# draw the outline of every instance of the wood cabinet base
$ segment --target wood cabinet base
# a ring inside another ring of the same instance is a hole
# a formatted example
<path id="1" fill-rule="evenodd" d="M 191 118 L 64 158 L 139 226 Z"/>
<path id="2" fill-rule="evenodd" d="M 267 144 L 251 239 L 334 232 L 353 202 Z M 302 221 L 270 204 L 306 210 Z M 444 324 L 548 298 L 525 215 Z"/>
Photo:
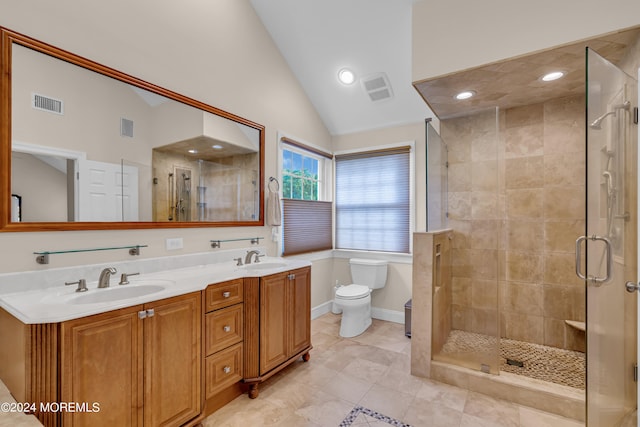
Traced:
<path id="1" fill-rule="evenodd" d="M 257 398 L 259 394 L 258 388 L 261 383 L 267 380 L 287 367 L 295 362 L 301 357 L 304 363 L 310 360 L 310 355 L 309 351 L 313 348 L 310 346 L 303 350 L 288 360 L 277 367 L 273 369 L 267 373 L 259 377 L 245 379 L 244 383 L 249 387 L 248 394 L 251 399 Z"/>

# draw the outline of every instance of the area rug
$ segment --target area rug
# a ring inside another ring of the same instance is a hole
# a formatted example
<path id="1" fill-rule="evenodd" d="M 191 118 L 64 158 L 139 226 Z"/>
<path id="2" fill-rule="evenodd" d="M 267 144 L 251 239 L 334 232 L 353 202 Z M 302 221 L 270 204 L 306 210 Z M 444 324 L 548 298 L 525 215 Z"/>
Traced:
<path id="1" fill-rule="evenodd" d="M 339 427 L 348 427 L 354 425 L 354 422 L 362 420 L 361 415 L 367 421 L 371 419 L 383 422 L 396 427 L 411 427 L 411 426 L 393 418 L 361 406 L 356 405 L 340 424 Z M 367 425 L 359 422 L 357 425 Z"/>

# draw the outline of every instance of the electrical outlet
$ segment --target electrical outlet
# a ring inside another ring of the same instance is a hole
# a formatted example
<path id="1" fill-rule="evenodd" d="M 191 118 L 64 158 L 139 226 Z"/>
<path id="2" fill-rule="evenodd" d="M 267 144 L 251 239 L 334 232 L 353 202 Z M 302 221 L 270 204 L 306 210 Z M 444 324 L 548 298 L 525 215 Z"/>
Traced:
<path id="1" fill-rule="evenodd" d="M 183 248 L 183 238 L 167 238 L 166 241 L 166 250 L 178 250 Z"/>

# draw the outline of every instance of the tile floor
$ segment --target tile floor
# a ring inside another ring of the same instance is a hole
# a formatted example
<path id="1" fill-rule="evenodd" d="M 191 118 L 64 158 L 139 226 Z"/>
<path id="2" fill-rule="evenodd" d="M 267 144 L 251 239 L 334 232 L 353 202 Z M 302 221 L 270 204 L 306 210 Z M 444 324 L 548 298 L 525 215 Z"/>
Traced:
<path id="1" fill-rule="evenodd" d="M 253 400 L 242 395 L 203 421 L 205 427 L 239 426 L 326 427 L 339 426 L 355 407 L 359 406 L 394 419 L 400 423 L 390 424 L 360 410 L 350 425 L 360 427 L 384 427 L 407 424 L 416 427 L 495 427 L 502 426 L 525 427 L 584 427 L 582 423 L 434 381 L 410 376 L 410 340 L 404 336 L 404 325 L 376 320 L 363 335 L 349 339 L 341 339 L 338 335 L 340 316 L 328 313 L 312 321 L 312 343 L 311 360 L 307 363 L 297 362 L 262 385 L 259 397 Z"/>

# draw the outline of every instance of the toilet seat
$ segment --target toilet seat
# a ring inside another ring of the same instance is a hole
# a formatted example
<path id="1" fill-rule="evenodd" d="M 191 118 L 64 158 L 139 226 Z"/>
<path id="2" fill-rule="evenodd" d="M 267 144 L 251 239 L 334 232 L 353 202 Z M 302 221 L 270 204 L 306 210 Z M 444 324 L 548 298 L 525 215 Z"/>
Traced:
<path id="1" fill-rule="evenodd" d="M 369 287 L 355 284 L 350 284 L 352 285 L 343 286 L 337 289 L 336 293 L 336 297 L 340 299 L 347 300 L 352 300 L 357 299 L 364 298 L 369 295 L 371 291 Z"/>

